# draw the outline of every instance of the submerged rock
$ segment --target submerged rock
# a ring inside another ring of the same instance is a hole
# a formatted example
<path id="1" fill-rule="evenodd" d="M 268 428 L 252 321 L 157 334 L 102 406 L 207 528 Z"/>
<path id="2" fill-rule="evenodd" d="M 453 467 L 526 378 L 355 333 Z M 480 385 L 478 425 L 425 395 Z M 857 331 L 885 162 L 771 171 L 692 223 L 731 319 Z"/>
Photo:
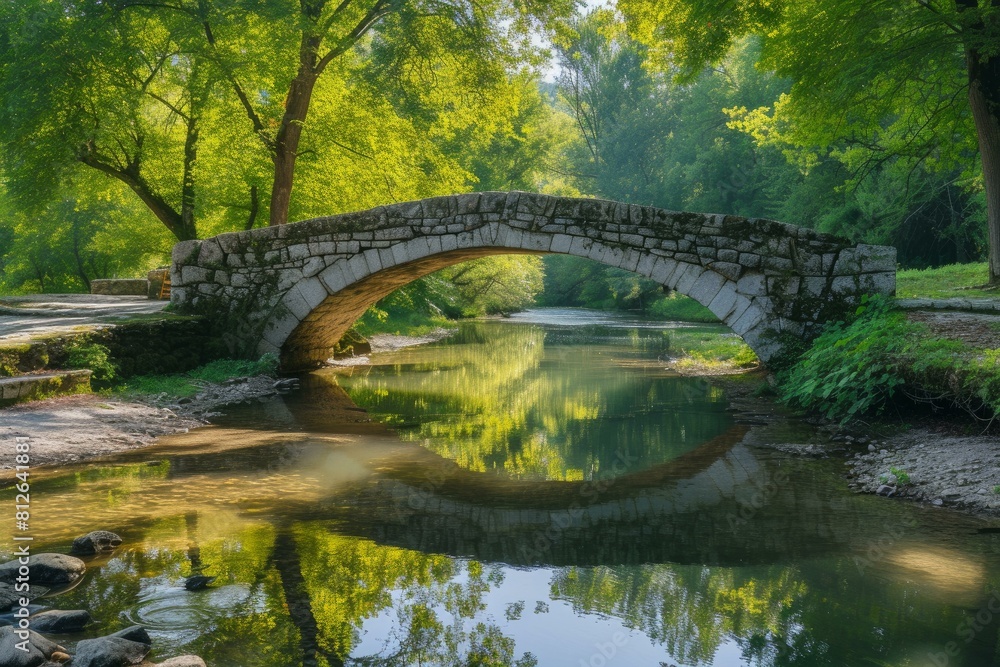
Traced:
<path id="1" fill-rule="evenodd" d="M 195 591 L 205 589 L 210 584 L 216 580 L 215 576 L 194 575 L 186 579 L 183 586 L 189 591 Z"/>
<path id="2" fill-rule="evenodd" d="M 142 667 L 152 666 L 159 667 L 207 667 L 206 663 L 201 657 L 193 655 L 185 655 L 175 657 L 159 663 L 143 663 Z"/>
<path id="3" fill-rule="evenodd" d="M 100 530 L 89 533 L 74 540 L 71 551 L 75 554 L 86 555 L 111 552 L 122 543 L 122 538 L 113 532 Z"/>
<path id="4" fill-rule="evenodd" d="M 48 660 L 57 652 L 65 653 L 65 649 L 32 630 L 28 632 L 27 651 L 21 650 L 17 645 L 24 642 L 12 627 L 0 628 L 0 664 L 4 667 L 37 667 L 44 664 Z"/>
<path id="5" fill-rule="evenodd" d="M 37 613 L 29 618 L 32 629 L 39 631 L 59 634 L 77 632 L 81 630 L 93 620 L 86 610 L 50 610 Z"/>
<path id="6" fill-rule="evenodd" d="M 51 553 L 32 554 L 29 558 L 30 584 L 61 585 L 72 583 L 84 574 L 86 570 L 86 564 L 81 560 L 70 555 Z M 21 565 L 17 559 L 0 565 L 0 582 L 14 583 L 18 575 Z"/>

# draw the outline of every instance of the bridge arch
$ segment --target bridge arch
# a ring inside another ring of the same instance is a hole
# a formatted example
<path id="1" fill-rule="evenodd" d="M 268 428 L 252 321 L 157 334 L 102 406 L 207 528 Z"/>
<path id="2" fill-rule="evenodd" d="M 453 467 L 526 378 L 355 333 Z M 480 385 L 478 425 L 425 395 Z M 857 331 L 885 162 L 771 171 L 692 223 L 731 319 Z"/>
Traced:
<path id="1" fill-rule="evenodd" d="M 697 300 L 746 341 L 765 363 L 779 353 L 786 337 L 809 338 L 820 323 L 839 316 L 867 293 L 893 294 L 895 289 L 895 248 L 852 244 L 843 239 L 779 222 L 734 216 L 677 212 L 604 200 L 556 197 L 522 192 L 489 192 L 440 197 L 176 244 L 172 256 L 172 302 L 183 312 L 199 313 L 214 319 L 235 352 L 280 354 L 284 371 L 320 366 L 329 356 L 334 345 L 366 308 L 398 287 L 452 264 L 489 255 L 516 253 L 575 255 L 632 271 Z"/>

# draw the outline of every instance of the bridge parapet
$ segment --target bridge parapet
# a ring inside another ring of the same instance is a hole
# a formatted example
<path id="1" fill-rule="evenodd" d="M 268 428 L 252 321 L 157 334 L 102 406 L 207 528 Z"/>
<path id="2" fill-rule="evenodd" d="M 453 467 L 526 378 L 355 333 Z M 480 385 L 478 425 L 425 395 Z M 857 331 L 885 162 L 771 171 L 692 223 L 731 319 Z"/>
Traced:
<path id="1" fill-rule="evenodd" d="M 892 294 L 895 290 L 895 248 L 853 244 L 841 238 L 770 220 L 672 211 L 602 200 L 557 197 L 519 192 L 487 192 L 434 198 L 177 244 L 173 250 L 172 300 L 181 311 L 202 313 L 217 319 L 234 350 L 246 354 L 276 352 L 287 370 L 319 365 L 358 316 L 379 298 L 417 278 L 460 261 L 502 253 L 562 253 L 584 257 L 641 274 L 702 303 L 745 340 L 765 362 L 780 352 L 787 336 L 810 338 L 822 323 L 840 317 L 866 294 Z"/>

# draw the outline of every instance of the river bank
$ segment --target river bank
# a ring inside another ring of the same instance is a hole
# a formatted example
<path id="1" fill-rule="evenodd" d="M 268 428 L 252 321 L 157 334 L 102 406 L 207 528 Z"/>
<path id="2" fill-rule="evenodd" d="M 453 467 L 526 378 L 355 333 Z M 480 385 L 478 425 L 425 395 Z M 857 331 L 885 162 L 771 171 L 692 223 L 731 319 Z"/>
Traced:
<path id="1" fill-rule="evenodd" d="M 197 395 L 180 398 L 163 393 L 124 398 L 93 394 L 58 397 L 0 409 L 0 444 L 5 452 L 14 450 L 5 446 L 16 438 L 30 438 L 32 465 L 55 465 L 97 458 L 154 444 L 158 437 L 181 433 L 206 425 L 224 406 L 255 401 L 286 391 L 295 390 L 295 379 L 282 379 L 269 375 L 233 378 L 222 383 L 203 382 Z M 436 341 L 449 335 L 455 330 L 440 329 L 423 336 L 379 334 L 370 339 L 373 352 L 392 351 Z M 13 456 L 0 459 L 0 471 L 14 469 Z M 356 361 L 367 364 L 367 357 L 359 357 Z"/>

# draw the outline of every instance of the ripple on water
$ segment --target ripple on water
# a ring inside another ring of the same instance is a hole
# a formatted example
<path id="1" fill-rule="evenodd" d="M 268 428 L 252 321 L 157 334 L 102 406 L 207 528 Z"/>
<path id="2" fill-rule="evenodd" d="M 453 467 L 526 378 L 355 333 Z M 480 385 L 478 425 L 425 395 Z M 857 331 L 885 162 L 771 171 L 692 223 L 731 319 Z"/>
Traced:
<path id="1" fill-rule="evenodd" d="M 245 585 L 228 585 L 213 587 L 198 591 L 189 591 L 184 588 L 182 579 L 157 578 L 145 580 L 137 603 L 121 612 L 131 624 L 141 625 L 157 637 L 157 645 L 179 647 L 194 641 L 215 625 L 218 620 L 231 616 L 240 608 L 264 606 L 251 600 L 252 591 Z M 254 608 L 245 610 L 250 612 L 263 610 Z"/>

